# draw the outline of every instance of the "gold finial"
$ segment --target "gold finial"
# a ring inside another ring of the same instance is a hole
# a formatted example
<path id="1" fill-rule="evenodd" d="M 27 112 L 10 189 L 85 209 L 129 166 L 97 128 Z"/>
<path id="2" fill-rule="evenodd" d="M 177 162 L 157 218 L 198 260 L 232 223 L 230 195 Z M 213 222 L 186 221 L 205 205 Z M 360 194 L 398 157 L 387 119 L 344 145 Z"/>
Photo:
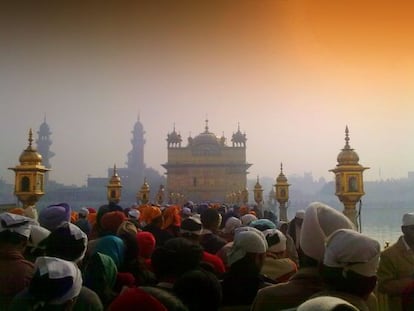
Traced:
<path id="1" fill-rule="evenodd" d="M 33 134 L 32 132 L 32 128 L 30 128 L 29 133 L 29 139 L 28 137 L 29 144 L 28 149 L 31 149 L 32 147 L 33 137 L 32 139 Z"/>
<path id="2" fill-rule="evenodd" d="M 344 149 L 350 149 L 349 140 L 350 140 L 349 135 L 349 130 L 347 125 L 346 124 L 345 133 L 345 141 L 346 143 Z"/>
<path id="3" fill-rule="evenodd" d="M 283 164 L 281 161 L 280 166 L 280 173 L 283 174 Z"/>
<path id="4" fill-rule="evenodd" d="M 207 117 L 206 116 L 205 124 L 206 122 L 205 129 L 205 133 L 208 133 L 209 132 L 208 121 L 209 121 Z"/>
<path id="5" fill-rule="evenodd" d="M 117 172 L 116 164 L 114 164 L 113 173 L 114 176 L 117 176 L 118 175 Z"/>

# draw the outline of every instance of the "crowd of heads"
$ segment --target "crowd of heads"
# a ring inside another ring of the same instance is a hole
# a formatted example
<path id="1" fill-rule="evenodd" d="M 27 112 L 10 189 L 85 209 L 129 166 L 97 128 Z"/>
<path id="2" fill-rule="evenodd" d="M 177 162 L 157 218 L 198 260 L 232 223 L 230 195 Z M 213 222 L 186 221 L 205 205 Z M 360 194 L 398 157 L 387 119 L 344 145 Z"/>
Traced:
<path id="1" fill-rule="evenodd" d="M 265 218 L 258 218 L 255 209 L 247 206 L 228 206 L 224 204 L 195 204 L 190 202 L 182 206 L 135 205 L 125 209 L 115 204 L 104 205 L 98 208 L 81 208 L 75 212 L 67 203 L 53 204 L 40 210 L 38 220 L 23 216 L 17 211 L 0 213 L 0 262 L 13 266 L 9 272 L 0 268 L 0 279 L 5 280 L 16 270 L 18 275 L 11 284 L 12 290 L 0 287 L 0 305 L 9 310 L 80 310 L 86 305 L 93 305 L 98 310 L 156 310 L 211 311 L 228 306 L 245 306 L 254 310 L 267 310 L 266 293 L 291 284 L 300 269 L 316 268 L 323 282 L 324 290 L 346 293 L 367 300 L 377 285 L 376 274 L 380 256 L 380 245 L 376 240 L 356 231 L 352 222 L 340 212 L 320 202 L 311 203 L 305 210 L 299 210 L 291 222 L 277 221 L 276 215 L 266 210 Z M 352 310 L 353 305 L 337 297 L 326 296 L 298 299 L 294 307 L 304 304 L 297 310 L 316 310 L 306 306 L 322 304 L 326 306 L 337 303 L 347 306 Z M 410 241 L 414 241 L 414 214 L 404 215 L 402 230 Z"/>

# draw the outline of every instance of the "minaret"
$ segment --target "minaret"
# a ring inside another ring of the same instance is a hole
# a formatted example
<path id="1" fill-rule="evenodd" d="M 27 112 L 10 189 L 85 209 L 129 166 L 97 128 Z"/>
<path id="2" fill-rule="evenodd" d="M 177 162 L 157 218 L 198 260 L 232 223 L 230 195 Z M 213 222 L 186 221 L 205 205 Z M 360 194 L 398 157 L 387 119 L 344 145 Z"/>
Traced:
<path id="1" fill-rule="evenodd" d="M 46 117 L 44 117 L 44 121 L 43 122 L 40 126 L 38 132 L 37 130 L 38 138 L 36 141 L 37 149 L 38 153 L 42 156 L 42 162 L 45 167 L 49 169 L 51 168 L 50 159 L 51 158 L 55 155 L 51 150 L 50 152 L 50 147 L 52 143 L 50 136 L 52 133 L 50 130 L 49 126 L 46 122 Z M 45 181 L 47 185 L 48 179 L 48 171 L 45 175 Z"/>
<path id="2" fill-rule="evenodd" d="M 133 136 L 131 140 L 132 150 L 128 154 L 127 167 L 130 172 L 129 177 L 130 187 L 137 188 L 138 184 L 143 178 L 145 166 L 144 159 L 144 149 L 145 141 L 144 136 L 145 132 L 142 124 L 138 115 L 137 121 L 134 126 L 133 131 L 131 132 Z"/>

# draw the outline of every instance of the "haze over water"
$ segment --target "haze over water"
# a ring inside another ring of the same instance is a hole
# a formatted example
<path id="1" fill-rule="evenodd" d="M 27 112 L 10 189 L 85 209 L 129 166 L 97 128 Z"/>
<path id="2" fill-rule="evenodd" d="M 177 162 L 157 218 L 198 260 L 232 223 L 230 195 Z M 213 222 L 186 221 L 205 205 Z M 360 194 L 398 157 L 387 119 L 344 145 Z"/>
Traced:
<path id="1" fill-rule="evenodd" d="M 357 0 L 340 1 L 314 0 L 236 1 L 130 1 L 105 2 L 17 1 L 2 5 L 0 12 L 0 34 L 2 38 L 0 82 L 0 176 L 9 182 L 13 182 L 13 173 L 6 168 L 17 165 L 20 153 L 27 145 L 27 134 L 30 127 L 37 131 L 45 116 L 52 130 L 53 150 L 51 179 L 67 184 L 85 185 L 87 176 L 106 176 L 107 167 L 124 165 L 127 153 L 130 149 L 131 130 L 139 114 L 146 132 L 145 163 L 163 173 L 161 164 L 167 162 L 166 136 L 174 124 L 183 137 L 194 136 L 204 130 L 204 120 L 208 117 L 210 130 L 219 136 L 223 133 L 229 139 L 239 124 L 247 136 L 247 161 L 252 164 L 249 177 L 262 176 L 277 177 L 281 161 L 286 175 L 311 172 L 315 178 L 334 179 L 328 170 L 336 166 L 336 156 L 343 146 L 345 125 L 349 126 L 352 147 L 358 152 L 361 164 L 372 168 L 364 173 L 365 180 L 372 180 L 407 177 L 407 172 L 413 170 L 414 147 L 410 140 L 414 129 L 414 78 L 414 24 L 414 9 L 411 1 Z"/>

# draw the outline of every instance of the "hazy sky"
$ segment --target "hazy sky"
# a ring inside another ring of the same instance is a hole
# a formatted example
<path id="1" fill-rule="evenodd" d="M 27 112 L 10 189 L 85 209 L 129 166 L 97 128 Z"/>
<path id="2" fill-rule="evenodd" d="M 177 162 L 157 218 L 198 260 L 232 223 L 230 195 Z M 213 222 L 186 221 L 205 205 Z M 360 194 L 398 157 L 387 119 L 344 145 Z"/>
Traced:
<path id="1" fill-rule="evenodd" d="M 409 1 L 356 0 L 178 1 L 115 1 L 111 5 L 104 1 L 83 2 L 68 1 L 13 1 L 12 5 L 0 5 L 0 147 L 0 177 L 12 183 L 15 174 L 6 168 L 17 165 L 20 153 L 26 148 L 29 127 L 37 131 L 45 115 L 52 132 L 52 179 L 68 184 L 86 185 L 87 176 L 105 176 L 108 167 L 125 165 L 131 146 L 131 131 L 139 113 L 146 132 L 145 163 L 163 173 L 161 165 L 167 161 L 166 134 L 172 130 L 173 124 L 186 140 L 190 132 L 193 137 L 204 130 L 204 119 L 208 116 L 210 130 L 220 136 L 224 133 L 229 142 L 238 123 L 247 136 L 247 161 L 252 164 L 249 176 L 277 176 L 282 161 L 286 175 L 312 172 L 315 178 L 324 177 L 331 181 L 334 175 L 327 170 L 335 168 L 337 155 L 344 144 L 344 128 L 349 125 L 350 143 L 360 156 L 360 164 L 372 168 L 364 173 L 366 180 L 407 177 L 407 171 L 414 171 L 414 121 L 414 5 Z"/>

